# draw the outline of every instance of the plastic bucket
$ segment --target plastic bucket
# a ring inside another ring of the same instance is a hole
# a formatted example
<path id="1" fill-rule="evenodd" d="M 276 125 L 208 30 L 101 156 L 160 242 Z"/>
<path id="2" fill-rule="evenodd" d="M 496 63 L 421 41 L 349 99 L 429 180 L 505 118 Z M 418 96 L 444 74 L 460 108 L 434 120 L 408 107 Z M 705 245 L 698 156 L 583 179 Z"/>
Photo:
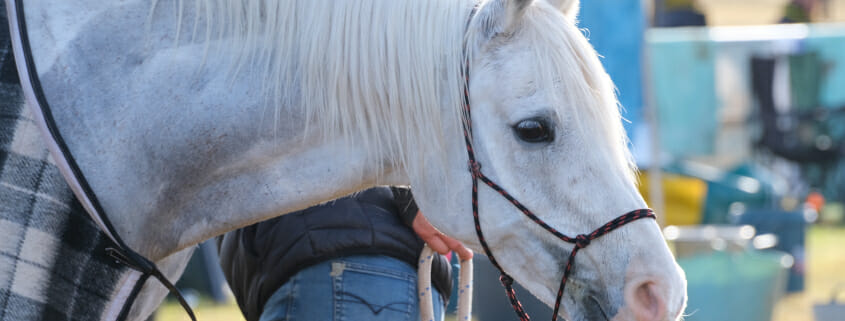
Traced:
<path id="1" fill-rule="evenodd" d="M 775 304 L 785 291 L 787 271 L 793 259 L 787 254 L 775 251 L 750 251 L 739 253 L 730 253 L 718 252 L 680 259 L 678 263 L 685 270 L 688 283 L 688 306 L 685 314 L 690 315 L 684 320 L 695 321 L 739 320 L 748 321 L 770 321 Z"/>

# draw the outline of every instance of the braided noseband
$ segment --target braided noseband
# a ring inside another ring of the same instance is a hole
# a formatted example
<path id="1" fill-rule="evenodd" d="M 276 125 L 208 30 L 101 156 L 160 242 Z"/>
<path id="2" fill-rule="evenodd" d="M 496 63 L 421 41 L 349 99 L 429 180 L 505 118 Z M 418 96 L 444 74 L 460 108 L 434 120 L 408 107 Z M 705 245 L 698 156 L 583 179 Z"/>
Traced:
<path id="1" fill-rule="evenodd" d="M 464 87 L 463 120 L 462 124 L 468 158 L 468 169 L 472 177 L 472 207 L 475 231 L 486 255 L 490 261 L 500 272 L 500 281 L 506 289 L 507 295 L 512 306 L 521 321 L 531 320 L 516 297 L 513 287 L 513 278 L 505 272 L 494 257 L 483 234 L 479 219 L 478 200 L 478 184 L 479 180 L 500 194 L 535 223 L 565 242 L 574 244 L 574 247 L 570 253 L 558 290 L 553 313 L 552 321 L 557 319 L 561 301 L 567 281 L 573 268 L 575 257 L 579 250 L 587 247 L 594 240 L 630 222 L 644 218 L 655 218 L 654 212 L 650 209 L 640 209 L 629 212 L 620 216 L 588 234 L 581 234 L 574 238 L 567 236 L 550 226 L 512 196 L 503 188 L 484 175 L 481 168 L 481 164 L 476 161 L 472 143 L 472 129 L 471 112 L 469 96 L 469 71 L 470 61 L 464 47 L 464 58 L 465 66 L 462 74 L 464 78 Z M 468 19 L 467 26 L 477 11 L 477 7 L 472 10 Z"/>

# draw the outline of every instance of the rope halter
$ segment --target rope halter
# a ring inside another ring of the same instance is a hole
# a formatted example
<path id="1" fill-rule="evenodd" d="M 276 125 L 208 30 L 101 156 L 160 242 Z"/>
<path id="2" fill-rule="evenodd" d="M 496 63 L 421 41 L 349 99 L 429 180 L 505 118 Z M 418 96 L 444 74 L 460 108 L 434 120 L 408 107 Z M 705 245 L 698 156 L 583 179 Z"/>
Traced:
<path id="1" fill-rule="evenodd" d="M 468 158 L 468 169 L 472 178 L 472 212 L 477 236 L 485 254 L 500 273 L 500 281 L 505 288 L 508 298 L 520 321 L 526 321 L 530 319 L 517 298 L 513 286 L 513 278 L 504 271 L 493 255 L 483 233 L 479 219 L 478 198 L 478 181 L 482 182 L 497 192 L 526 216 L 562 241 L 573 244 L 558 290 L 552 317 L 552 321 L 557 319 L 558 314 L 565 287 L 575 263 L 575 257 L 578 252 L 590 245 L 592 241 L 622 226 L 639 219 L 656 217 L 652 209 L 639 209 L 624 214 L 614 219 L 588 234 L 582 234 L 572 238 L 558 231 L 537 216 L 499 185 L 494 182 L 482 172 L 482 166 L 476 159 L 472 143 L 472 130 L 471 109 L 469 97 L 469 80 L 470 62 L 464 46 L 464 68 L 462 72 L 464 83 L 463 119 L 462 126 Z M 467 27 L 478 9 L 474 7 L 468 19 Z"/>

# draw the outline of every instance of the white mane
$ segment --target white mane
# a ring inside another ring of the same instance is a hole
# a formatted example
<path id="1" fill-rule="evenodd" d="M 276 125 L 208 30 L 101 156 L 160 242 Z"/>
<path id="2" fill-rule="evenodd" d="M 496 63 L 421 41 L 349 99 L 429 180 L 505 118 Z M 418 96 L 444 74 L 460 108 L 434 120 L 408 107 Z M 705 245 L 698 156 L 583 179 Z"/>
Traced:
<path id="1" fill-rule="evenodd" d="M 461 139 L 459 132 L 444 133 L 443 128 L 459 128 L 463 81 L 461 74 L 464 38 L 474 44 L 482 35 L 484 19 L 474 19 L 467 31 L 467 18 L 474 2 L 451 0 L 361 0 L 349 1 L 315 0 L 270 1 L 264 0 L 194 0 L 198 10 L 206 16 L 207 40 L 216 37 L 228 39 L 232 45 L 245 50 L 232 64 L 236 70 L 247 64 L 256 64 L 264 73 L 265 92 L 275 108 L 304 107 L 313 133 L 325 137 L 346 137 L 349 145 L 367 151 L 374 162 L 388 161 L 414 172 L 423 168 L 409 168 L 413 163 L 422 166 L 424 155 L 441 155 L 447 139 Z M 604 70 L 594 50 L 576 27 L 556 9 L 539 1 L 528 10 L 519 36 L 526 38 L 537 59 L 527 63 L 538 70 L 536 84 L 557 84 L 559 116 L 576 118 L 586 137 L 597 137 L 607 149 L 595 148 L 612 167 L 622 168 L 627 180 L 633 182 L 633 164 L 622 125 L 612 82 Z M 298 93 L 284 92 L 290 84 L 298 84 Z M 443 124 L 442 119 L 455 119 L 455 124 Z M 454 115 L 440 115 L 444 110 Z M 249 48 L 261 48 L 256 53 Z"/>
<path id="2" fill-rule="evenodd" d="M 237 71 L 247 63 L 267 72 L 262 75 L 269 101 L 276 108 L 300 107 L 305 109 L 312 134 L 328 137 L 344 137 L 349 140 L 347 145 L 367 151 L 374 162 L 382 163 L 386 155 L 391 163 L 401 165 L 422 164 L 423 155 L 441 155 L 445 139 L 460 139 L 460 132 L 444 133 L 442 119 L 455 119 L 455 124 L 459 124 L 463 82 L 460 75 L 462 48 L 467 18 L 471 5 L 463 1 L 449 0 L 402 1 L 359 0 L 351 1 L 316 0 L 281 1 L 251 0 L 194 0 L 196 8 L 205 18 L 206 41 L 222 37 L 244 51 L 232 64 Z M 284 92 L 292 84 L 298 84 L 298 93 Z M 180 0 L 180 7 L 188 5 L 190 0 Z M 442 110 L 455 113 L 443 118 Z M 198 17 L 194 23 L 194 35 L 199 22 Z M 407 168 L 412 171 L 422 168 Z"/>

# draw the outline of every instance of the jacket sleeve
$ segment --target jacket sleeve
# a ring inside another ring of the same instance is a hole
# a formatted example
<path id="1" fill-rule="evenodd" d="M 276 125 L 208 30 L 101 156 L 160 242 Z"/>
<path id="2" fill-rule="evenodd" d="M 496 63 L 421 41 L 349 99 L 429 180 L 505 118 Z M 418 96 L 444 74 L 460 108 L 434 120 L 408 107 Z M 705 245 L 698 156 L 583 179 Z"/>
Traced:
<path id="1" fill-rule="evenodd" d="M 399 211 L 399 217 L 406 226 L 411 227 L 416 216 L 419 210 L 415 202 L 410 188 L 406 187 L 402 187 L 392 186 L 391 188 L 396 206 Z"/>

